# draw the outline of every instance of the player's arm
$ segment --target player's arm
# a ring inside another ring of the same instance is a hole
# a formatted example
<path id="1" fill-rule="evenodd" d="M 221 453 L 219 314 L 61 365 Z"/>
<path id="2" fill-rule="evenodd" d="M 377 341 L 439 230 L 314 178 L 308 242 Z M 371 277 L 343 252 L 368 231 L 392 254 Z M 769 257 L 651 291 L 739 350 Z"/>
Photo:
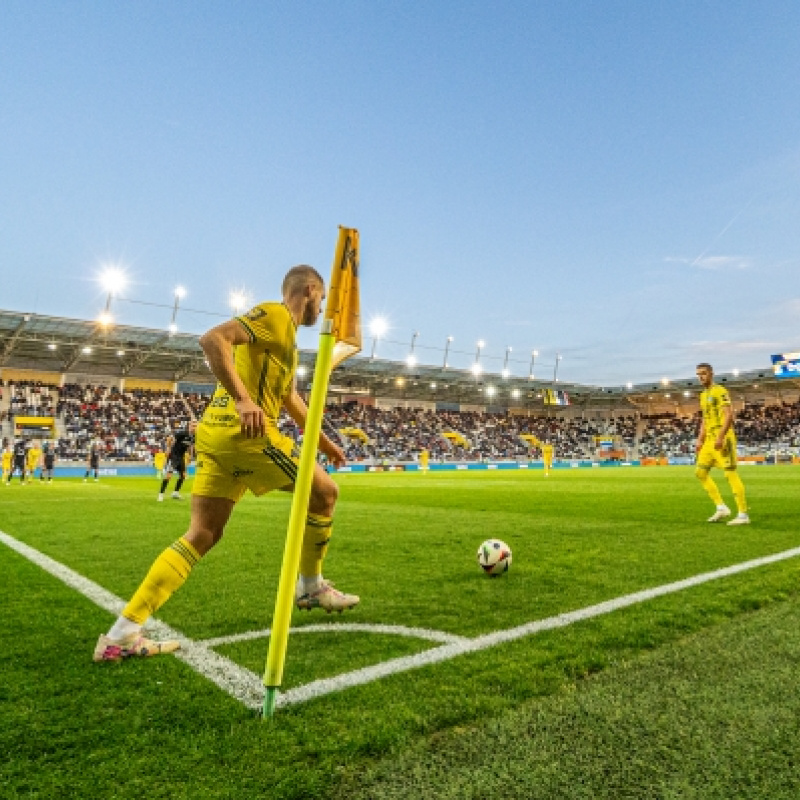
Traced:
<path id="1" fill-rule="evenodd" d="M 305 402 L 293 386 L 289 393 L 283 399 L 283 405 L 289 415 L 300 428 L 305 428 L 308 409 Z M 329 458 L 336 468 L 344 467 L 346 460 L 343 450 L 330 439 L 325 433 L 320 431 L 319 450 Z"/>
<path id="2" fill-rule="evenodd" d="M 698 432 L 698 436 L 695 448 L 698 454 L 702 448 L 703 444 L 705 440 L 705 420 L 701 416 L 701 422 L 700 427 Z"/>
<path id="3" fill-rule="evenodd" d="M 731 405 L 724 405 L 722 409 L 723 422 L 715 444 L 716 449 L 722 449 L 726 435 L 733 425 L 733 413 Z"/>
<path id="4" fill-rule="evenodd" d="M 199 343 L 206 357 L 211 371 L 232 398 L 241 421 L 242 434 L 249 438 L 259 437 L 265 435 L 265 423 L 263 411 L 250 397 L 244 384 L 236 370 L 231 350 L 233 346 L 250 344 L 252 340 L 250 334 L 238 320 L 231 320 L 213 328 L 200 337 Z"/>

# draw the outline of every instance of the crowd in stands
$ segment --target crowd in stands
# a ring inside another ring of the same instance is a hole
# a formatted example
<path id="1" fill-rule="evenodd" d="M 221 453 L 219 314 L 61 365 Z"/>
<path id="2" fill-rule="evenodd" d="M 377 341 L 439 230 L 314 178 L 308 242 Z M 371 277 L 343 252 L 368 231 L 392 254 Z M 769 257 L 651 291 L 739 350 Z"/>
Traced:
<path id="1" fill-rule="evenodd" d="M 101 457 L 114 460 L 146 460 L 157 450 L 163 447 L 167 434 L 191 420 L 193 416 L 182 395 L 148 390 L 136 390 L 125 392 L 104 386 L 87 386 L 75 384 L 64 384 L 57 406 L 57 413 L 64 422 L 64 431 L 57 444 L 57 455 L 62 459 L 84 458 L 92 442 L 101 444 Z"/>
<path id="2" fill-rule="evenodd" d="M 51 417 L 55 414 L 55 405 L 58 394 L 58 386 L 37 381 L 16 381 L 10 380 L 6 386 L 8 391 L 9 409 L 4 413 L 11 422 L 16 416 Z M 2 398 L 2 390 L 0 390 L 0 398 Z"/>
<path id="3" fill-rule="evenodd" d="M 383 408 L 353 402 L 327 407 L 324 431 L 342 443 L 349 461 L 415 461 L 422 450 L 427 450 L 432 461 L 526 460 L 540 451 L 521 437 L 531 435 L 554 446 L 556 459 L 579 459 L 596 457 L 600 438 L 610 439 L 630 457 L 692 457 L 700 424 L 699 413 L 689 416 L 662 414 L 640 417 L 628 413 L 601 420 L 551 415 L 517 416 L 489 412 Z M 57 423 L 56 457 L 66 460 L 84 460 L 91 444 L 99 445 L 103 460 L 150 460 L 171 432 L 202 415 L 209 396 L 146 390 L 123 391 L 103 385 L 66 384 L 61 387 L 33 381 L 0 382 L 0 399 L 7 397 L 8 416 L 56 416 Z M 800 401 L 773 405 L 747 405 L 735 415 L 738 443 L 746 448 L 800 447 Z M 299 441 L 302 433 L 290 418 L 282 416 L 278 428 Z M 340 435 L 339 430 L 348 428 L 357 430 L 354 436 Z"/>
<path id="4" fill-rule="evenodd" d="M 623 448 L 632 448 L 635 438 L 636 422 L 633 416 L 601 421 L 558 417 L 527 417 L 475 411 L 431 411 L 399 408 L 385 409 L 353 403 L 328 407 L 326 418 L 336 429 L 353 428 L 364 432 L 367 442 L 351 436 L 346 443 L 346 454 L 353 460 L 383 460 L 413 461 L 423 449 L 428 451 L 432 460 L 456 460 L 473 461 L 496 460 L 524 460 L 531 456 L 531 445 L 520 437 L 525 434 L 535 436 L 540 442 L 552 444 L 558 457 L 568 459 L 590 458 L 595 454 L 596 444 L 594 437 L 620 436 Z M 445 434 L 458 434 L 450 440 Z"/>

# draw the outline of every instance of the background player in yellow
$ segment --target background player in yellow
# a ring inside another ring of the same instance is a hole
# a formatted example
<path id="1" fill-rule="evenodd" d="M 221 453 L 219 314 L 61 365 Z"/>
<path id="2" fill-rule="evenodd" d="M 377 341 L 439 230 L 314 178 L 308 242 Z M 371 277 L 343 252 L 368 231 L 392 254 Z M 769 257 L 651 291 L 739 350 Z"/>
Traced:
<path id="1" fill-rule="evenodd" d="M 35 476 L 35 471 L 39 465 L 42 452 L 38 445 L 38 442 L 34 441 L 28 451 L 27 456 L 27 470 L 32 481 Z"/>
<path id="2" fill-rule="evenodd" d="M 12 468 L 12 460 L 13 454 L 12 449 L 7 440 L 3 440 L 2 455 L 2 481 L 10 484 Z"/>
<path id="3" fill-rule="evenodd" d="M 166 454 L 167 453 L 160 449 L 154 454 L 153 460 L 153 464 L 155 469 L 157 473 L 157 476 L 160 480 L 163 476 L 163 472 L 166 462 Z"/>
<path id="4" fill-rule="evenodd" d="M 549 442 L 542 445 L 542 454 L 545 476 L 549 476 L 553 463 L 554 446 Z"/>
<path id="5" fill-rule="evenodd" d="M 297 266 L 288 271 L 282 286 L 283 301 L 261 303 L 247 314 L 213 328 L 199 339 L 210 367 L 219 383 L 196 432 L 197 469 L 192 494 L 191 517 L 188 532 L 159 555 L 137 591 L 106 635 L 100 635 L 94 654 L 94 661 L 118 660 L 131 656 L 150 656 L 178 649 L 178 641 L 154 642 L 142 636 L 142 625 L 184 583 L 192 568 L 220 540 L 234 506 L 249 488 L 257 496 L 273 490 L 293 491 L 300 456 L 294 441 L 278 432 L 277 420 L 282 406 L 303 430 L 308 407 L 297 392 L 294 377 L 297 364 L 296 326 L 313 326 L 319 316 L 325 291 L 323 278 L 310 266 Z M 314 474 L 303 542 L 295 605 L 302 609 L 344 610 L 359 604 L 358 596 L 341 593 L 322 577 L 322 564 L 331 535 L 333 514 L 339 487 L 318 463 Z M 337 468 L 345 464 L 343 450 L 322 433 L 319 448 Z"/>
<path id="6" fill-rule="evenodd" d="M 422 449 L 419 454 L 419 466 L 422 472 L 427 472 L 429 468 L 429 457 L 430 455 L 428 449 Z"/>
<path id="7" fill-rule="evenodd" d="M 713 369 L 708 363 L 697 365 L 696 374 L 703 388 L 700 396 L 701 424 L 696 445 L 697 456 L 696 475 L 716 506 L 715 513 L 709 518 L 708 522 L 718 522 L 730 516 L 731 511 L 724 502 L 716 485 L 709 473 L 713 466 L 722 468 L 731 487 L 737 505 L 738 515 L 727 524 L 732 525 L 749 524 L 744 486 L 737 472 L 737 451 L 731 402 L 727 390 L 713 382 Z"/>

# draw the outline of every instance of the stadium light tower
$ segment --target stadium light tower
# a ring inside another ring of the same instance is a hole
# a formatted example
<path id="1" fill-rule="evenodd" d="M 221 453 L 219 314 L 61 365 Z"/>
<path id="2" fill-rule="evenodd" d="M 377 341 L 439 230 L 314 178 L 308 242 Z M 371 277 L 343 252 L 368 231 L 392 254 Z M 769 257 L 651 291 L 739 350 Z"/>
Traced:
<path id="1" fill-rule="evenodd" d="M 506 379 L 510 376 L 510 371 L 508 367 L 509 356 L 512 351 L 512 347 L 508 346 L 506 349 L 504 362 L 502 372 L 502 377 Z"/>
<path id="2" fill-rule="evenodd" d="M 236 314 L 241 314 L 244 310 L 247 303 L 247 299 L 244 290 L 232 290 L 229 295 L 229 304 L 230 306 Z"/>
<path id="3" fill-rule="evenodd" d="M 382 317 L 376 317 L 370 322 L 369 326 L 370 332 L 373 337 L 373 344 L 370 358 L 374 360 L 378 338 L 382 338 L 388 329 L 388 322 Z"/>
<path id="4" fill-rule="evenodd" d="M 475 363 L 478 364 L 480 359 L 480 355 L 482 350 L 485 346 L 484 340 L 479 340 L 477 343 L 477 347 L 475 359 Z"/>
<path id="5" fill-rule="evenodd" d="M 448 369 L 448 362 L 447 360 L 450 346 L 453 341 L 453 336 L 448 336 L 446 342 L 445 351 L 444 349 L 443 369 Z"/>
<path id="6" fill-rule="evenodd" d="M 534 375 L 535 359 L 539 354 L 538 350 L 533 349 L 531 353 L 531 359 L 529 371 L 529 380 L 533 380 L 535 376 Z"/>
<path id="7" fill-rule="evenodd" d="M 103 325 L 109 325 L 114 320 L 110 311 L 112 297 L 120 295 L 127 285 L 127 277 L 122 269 L 115 267 L 107 267 L 101 274 L 99 278 L 102 288 L 107 293 L 107 297 L 105 307 L 98 320 Z"/>
<path id="8" fill-rule="evenodd" d="M 416 340 L 419 336 L 419 332 L 415 331 L 412 336 L 410 347 L 410 351 L 406 359 L 406 362 L 409 367 L 412 368 L 417 364 L 417 358 L 415 354 L 415 346 Z"/>
<path id="9" fill-rule="evenodd" d="M 557 352 L 554 368 L 553 382 L 556 383 L 558 379 L 557 380 L 557 375 L 559 364 L 562 358 L 561 354 Z"/>
<path id="10" fill-rule="evenodd" d="M 174 301 L 171 320 L 169 327 L 170 333 L 172 334 L 176 333 L 178 328 L 176 318 L 181 298 L 182 300 L 186 295 L 186 289 L 181 285 L 175 286 L 174 295 Z"/>

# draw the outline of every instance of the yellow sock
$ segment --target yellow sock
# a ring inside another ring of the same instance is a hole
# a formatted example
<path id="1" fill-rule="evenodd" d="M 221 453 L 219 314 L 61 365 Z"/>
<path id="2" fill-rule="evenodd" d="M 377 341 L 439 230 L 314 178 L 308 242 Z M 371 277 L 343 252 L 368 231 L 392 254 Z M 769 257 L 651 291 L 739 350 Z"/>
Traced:
<path id="1" fill-rule="evenodd" d="M 326 553 L 332 532 L 332 518 L 320 515 L 308 513 L 301 552 L 300 565 L 300 575 L 304 577 L 314 577 L 322 574 L 322 563 Z"/>
<path id="2" fill-rule="evenodd" d="M 142 626 L 169 598 L 176 591 L 182 586 L 192 569 L 200 559 L 200 555 L 183 536 L 157 557 L 145 578 L 123 611 L 122 616 Z"/>
<path id="3" fill-rule="evenodd" d="M 714 503 L 719 506 L 724 504 L 720 493 L 714 481 L 706 471 L 702 474 L 698 471 L 697 475 L 702 485 Z"/>
<path id="4" fill-rule="evenodd" d="M 737 472 L 733 470 L 728 470 L 725 474 L 731 488 L 733 492 L 738 511 L 741 515 L 747 513 L 747 506 L 745 494 L 745 488 L 743 483 Z"/>

